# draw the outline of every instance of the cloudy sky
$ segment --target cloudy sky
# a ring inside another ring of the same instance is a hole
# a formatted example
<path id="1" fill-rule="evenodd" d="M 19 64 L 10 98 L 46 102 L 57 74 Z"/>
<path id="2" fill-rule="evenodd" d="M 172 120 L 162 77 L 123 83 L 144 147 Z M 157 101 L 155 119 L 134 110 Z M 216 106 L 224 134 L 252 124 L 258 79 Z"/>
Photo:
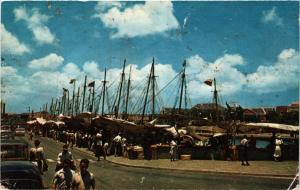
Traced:
<path id="1" fill-rule="evenodd" d="M 72 90 L 70 79 L 76 79 L 76 87 L 83 85 L 84 75 L 88 75 L 88 82 L 96 80 L 96 94 L 100 93 L 105 68 L 107 68 L 107 79 L 112 87 L 114 82 L 119 80 L 124 59 L 127 59 L 125 72 L 127 80 L 130 64 L 132 69 L 131 77 L 134 87 L 144 83 L 150 70 L 150 65 L 154 56 L 155 62 L 155 71 L 158 88 L 162 88 L 172 80 L 181 70 L 183 61 L 187 60 L 187 89 L 191 104 L 212 102 L 212 87 L 208 86 L 203 83 L 206 79 L 216 78 L 221 102 L 235 102 L 240 104 L 244 107 L 287 105 L 299 99 L 299 6 L 298 2 L 173 2 L 166 1 L 156 2 L 97 2 L 93 1 L 81 2 L 2 2 L 1 13 L 1 99 L 5 101 L 9 112 L 26 112 L 29 106 L 38 112 L 42 105 L 62 95 L 62 87 Z M 161 95 L 164 106 L 172 106 L 175 102 L 177 90 L 168 88 Z M 138 89 L 131 94 L 138 97 Z"/>

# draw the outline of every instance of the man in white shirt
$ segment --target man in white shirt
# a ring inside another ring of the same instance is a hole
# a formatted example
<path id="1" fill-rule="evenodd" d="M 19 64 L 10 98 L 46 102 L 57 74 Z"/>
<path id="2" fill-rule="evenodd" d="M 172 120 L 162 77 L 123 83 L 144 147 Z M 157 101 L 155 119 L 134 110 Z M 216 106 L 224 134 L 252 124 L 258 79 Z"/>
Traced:
<path id="1" fill-rule="evenodd" d="M 121 149 L 121 141 L 122 139 L 119 132 L 118 135 L 113 139 L 114 145 L 114 156 L 116 157 L 119 151 L 117 151 Z"/>
<path id="2" fill-rule="evenodd" d="M 241 157 L 242 165 L 246 165 L 244 163 L 245 160 L 247 166 L 251 165 L 248 162 L 248 152 L 249 142 L 246 135 L 244 135 L 244 136 L 240 143 L 241 145 Z"/>

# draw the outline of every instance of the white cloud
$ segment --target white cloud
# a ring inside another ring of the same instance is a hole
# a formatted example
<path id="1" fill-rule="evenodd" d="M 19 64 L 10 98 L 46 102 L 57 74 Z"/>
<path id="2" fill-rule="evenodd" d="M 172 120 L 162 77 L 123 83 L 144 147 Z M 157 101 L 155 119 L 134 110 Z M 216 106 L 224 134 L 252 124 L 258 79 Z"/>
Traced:
<path id="1" fill-rule="evenodd" d="M 247 88 L 249 91 L 254 92 L 259 94 L 264 93 L 280 91 L 284 91 L 291 88 L 297 88 L 299 85 L 299 52 L 297 52 L 293 49 L 286 49 L 281 52 L 278 57 L 278 61 L 274 64 L 269 66 L 259 66 L 256 72 L 251 74 L 247 75 L 247 82 L 248 80 Z"/>
<path id="2" fill-rule="evenodd" d="M 2 66 L 4 67 L 0 67 L 1 75 L 1 99 L 5 101 L 6 103 L 10 102 L 14 103 L 15 102 L 21 101 L 25 101 L 25 97 L 22 94 L 30 92 L 30 88 L 28 85 L 28 83 L 23 76 L 19 75 L 17 69 L 11 66 Z M 20 107 L 23 104 L 19 104 Z"/>
<path id="3" fill-rule="evenodd" d="M 112 1 L 99 1 L 96 6 L 95 9 L 97 13 L 101 13 L 108 10 L 109 9 L 113 7 L 121 8 L 122 7 L 122 3 L 120 2 L 114 1 L 116 2 Z"/>
<path id="4" fill-rule="evenodd" d="M 67 64 L 62 68 L 62 72 L 69 76 L 74 78 L 75 76 L 75 78 L 79 76 L 79 75 L 83 73 L 81 72 L 79 67 L 75 64 L 73 63 L 69 63 Z"/>
<path id="5" fill-rule="evenodd" d="M 273 9 L 267 11 L 263 11 L 263 13 L 262 22 L 267 23 L 273 23 L 279 26 L 281 26 L 283 23 L 283 21 L 281 17 L 279 17 L 276 11 L 276 7 L 271 8 Z"/>
<path id="6" fill-rule="evenodd" d="M 294 56 L 298 53 L 293 49 L 286 49 L 284 50 L 279 54 L 278 59 L 281 61 L 285 61 L 294 57 L 296 57 Z"/>
<path id="7" fill-rule="evenodd" d="M 97 77 L 97 78 L 101 75 L 101 71 L 100 70 L 97 62 L 93 61 L 87 61 L 89 62 L 85 62 L 83 65 L 83 71 L 89 75 L 89 76 L 93 77 Z"/>
<path id="8" fill-rule="evenodd" d="M 245 61 L 241 55 L 235 54 L 226 54 L 211 62 L 203 59 L 200 55 L 195 55 L 188 58 L 186 71 L 187 75 L 188 89 L 188 93 L 194 103 L 205 102 L 211 102 L 213 94 L 213 87 L 204 84 L 205 79 L 217 78 L 217 87 L 222 97 L 227 97 L 246 92 L 255 95 L 265 93 L 283 91 L 293 88 L 297 88 L 299 84 L 299 53 L 293 49 L 284 49 L 278 55 L 278 59 L 275 63 L 268 66 L 259 66 L 255 72 L 244 75 L 238 68 L 245 65 Z M 98 63 L 94 61 L 89 61 L 84 63 L 82 69 L 73 63 L 68 63 L 59 70 L 51 71 L 38 71 L 29 76 L 21 76 L 15 67 L 1 67 L 1 75 L 7 82 L 7 93 L 3 97 L 7 100 L 9 105 L 17 109 L 26 102 L 30 102 L 36 111 L 43 103 L 51 101 L 52 97 L 62 97 L 62 88 L 68 88 L 71 92 L 74 86 L 68 82 L 74 77 L 76 80 L 76 88 L 83 85 L 84 81 L 84 75 L 88 76 L 87 82 L 96 81 L 96 94 L 99 94 L 104 75 L 104 71 L 100 69 Z M 136 99 L 141 97 L 142 91 L 145 87 L 147 82 L 151 66 L 151 60 L 142 67 L 135 65 L 131 65 L 132 69 L 131 76 L 132 83 L 131 100 L 134 105 Z M 158 89 L 162 88 L 172 80 L 178 73 L 171 65 L 161 63 L 155 60 L 155 74 L 157 77 Z M 113 95 L 120 79 L 122 68 L 112 68 L 107 70 L 107 86 L 114 85 L 109 89 L 110 101 L 114 101 Z M 163 100 L 164 106 L 173 106 L 179 86 L 178 85 L 179 78 L 163 91 L 160 95 Z M 126 65 L 125 72 L 127 82 L 130 65 Z"/>
<path id="9" fill-rule="evenodd" d="M 188 86 L 192 86 L 189 89 L 192 98 L 203 98 L 208 96 L 212 98 L 212 88 L 204 84 L 204 80 L 216 78 L 217 84 L 217 88 L 221 91 L 222 95 L 228 95 L 236 93 L 242 89 L 245 79 L 243 74 L 235 68 L 238 65 L 244 65 L 244 59 L 240 55 L 236 54 L 230 55 L 232 54 L 226 54 L 213 62 L 206 61 L 198 55 L 195 55 L 187 59 L 187 67 L 186 71 L 190 81 Z"/>
<path id="10" fill-rule="evenodd" d="M 151 34 L 163 33 L 169 30 L 176 29 L 179 27 L 179 23 L 173 14 L 173 4 L 169 1 L 152 2 L 148 1 L 143 4 L 137 4 L 129 8 L 121 9 L 121 4 L 116 3 L 110 4 L 110 8 L 105 12 L 101 3 L 96 6 L 96 13 L 94 16 L 99 18 L 104 23 L 105 27 L 115 29 L 115 30 L 111 35 L 112 38 L 130 37 L 143 36 Z"/>
<path id="11" fill-rule="evenodd" d="M 17 21 L 23 20 L 26 22 L 28 29 L 32 31 L 35 40 L 40 44 L 51 44 L 56 42 L 57 40 L 54 34 L 52 34 L 50 30 L 45 24 L 46 23 L 47 23 L 50 18 L 49 16 L 40 13 L 38 9 L 33 9 L 31 10 L 31 14 L 27 11 L 25 7 L 21 7 L 14 9 L 15 19 Z"/>
<path id="12" fill-rule="evenodd" d="M 6 30 L 5 26 L 2 23 L 1 25 L 1 50 L 2 54 L 22 55 L 25 53 L 26 53 L 30 52 L 30 48 L 26 45 L 23 43 L 19 42 L 19 40 L 13 34 Z"/>
<path id="13" fill-rule="evenodd" d="M 50 54 L 44 57 L 39 59 L 35 59 L 29 62 L 29 68 L 38 69 L 55 69 L 63 64 L 64 59 L 63 57 L 58 55 L 54 53 L 50 53 Z"/>

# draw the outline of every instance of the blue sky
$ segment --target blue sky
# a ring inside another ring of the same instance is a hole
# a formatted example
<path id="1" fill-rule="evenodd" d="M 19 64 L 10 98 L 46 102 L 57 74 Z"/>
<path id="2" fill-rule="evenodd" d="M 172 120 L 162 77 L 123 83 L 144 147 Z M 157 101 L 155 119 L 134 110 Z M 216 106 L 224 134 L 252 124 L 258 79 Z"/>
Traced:
<path id="1" fill-rule="evenodd" d="M 155 70 L 158 83 L 161 88 L 171 80 L 181 69 L 183 60 L 187 60 L 187 70 L 188 92 L 192 104 L 212 102 L 212 88 L 202 83 L 207 79 L 216 77 L 222 103 L 235 101 L 245 107 L 287 105 L 299 99 L 299 3 L 290 1 L 282 2 L 172 2 L 168 1 L 154 2 L 97 2 L 93 1 L 81 2 L 43 2 L 25 1 L 11 2 L 1 3 L 1 55 L 4 59 L 1 69 L 2 81 L 1 92 L 1 99 L 5 101 L 9 112 L 25 112 L 29 106 L 35 110 L 39 110 L 42 105 L 54 98 L 61 96 L 63 87 L 73 89 L 69 83 L 70 79 L 75 78 L 77 86 L 83 84 L 84 76 L 88 74 L 88 81 L 96 80 L 96 86 L 99 90 L 104 73 L 104 68 L 108 69 L 108 80 L 112 82 L 119 78 L 124 59 L 127 59 L 126 75 L 129 71 L 129 65 L 132 65 L 132 74 L 133 86 L 142 83 L 149 72 L 152 59 L 154 55 L 156 66 Z M 171 93 L 177 91 L 167 89 L 162 95 L 164 106 L 174 105 L 175 95 Z M 138 96 L 138 90 L 131 95 Z"/>

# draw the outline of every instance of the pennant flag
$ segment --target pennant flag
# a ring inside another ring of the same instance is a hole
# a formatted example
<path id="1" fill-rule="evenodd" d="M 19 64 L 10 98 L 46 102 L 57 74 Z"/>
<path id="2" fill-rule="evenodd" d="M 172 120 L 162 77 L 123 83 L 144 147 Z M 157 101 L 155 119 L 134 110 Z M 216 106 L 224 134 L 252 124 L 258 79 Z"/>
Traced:
<path id="1" fill-rule="evenodd" d="M 75 79 L 71 79 L 70 81 L 70 85 L 71 84 L 75 82 Z"/>
<path id="2" fill-rule="evenodd" d="M 95 83 L 95 81 L 93 81 L 89 83 L 88 86 L 89 87 L 94 87 Z"/>
<path id="3" fill-rule="evenodd" d="M 212 79 L 208 79 L 204 81 L 204 83 L 210 86 L 212 86 L 213 79 L 212 81 Z"/>

